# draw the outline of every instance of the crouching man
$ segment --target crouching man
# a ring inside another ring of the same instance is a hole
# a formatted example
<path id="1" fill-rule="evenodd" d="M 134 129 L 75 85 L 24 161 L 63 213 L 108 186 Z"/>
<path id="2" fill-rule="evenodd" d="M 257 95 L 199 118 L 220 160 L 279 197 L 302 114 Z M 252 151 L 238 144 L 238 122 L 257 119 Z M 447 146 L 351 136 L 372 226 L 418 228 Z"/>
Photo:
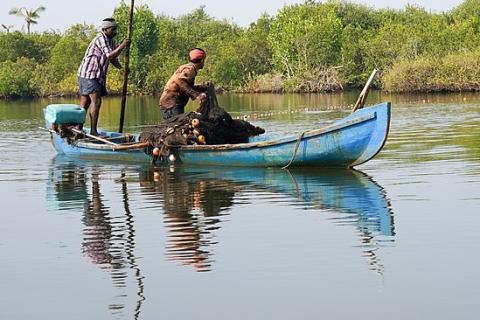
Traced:
<path id="1" fill-rule="evenodd" d="M 207 85 L 195 85 L 195 78 L 204 65 L 206 54 L 204 50 L 199 48 L 190 49 L 189 56 L 189 63 L 179 67 L 171 77 L 166 84 L 160 98 L 159 103 L 164 120 L 183 113 L 186 105 L 190 99 L 195 100 L 199 100 L 202 105 L 205 102 L 207 97 L 205 92 L 207 89 Z"/>

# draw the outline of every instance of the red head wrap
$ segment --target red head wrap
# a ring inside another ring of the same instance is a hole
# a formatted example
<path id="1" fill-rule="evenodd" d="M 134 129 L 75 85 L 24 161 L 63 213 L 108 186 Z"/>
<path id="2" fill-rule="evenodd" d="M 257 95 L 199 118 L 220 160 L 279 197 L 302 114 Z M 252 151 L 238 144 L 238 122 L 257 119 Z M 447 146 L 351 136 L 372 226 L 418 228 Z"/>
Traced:
<path id="1" fill-rule="evenodd" d="M 202 49 L 194 48 L 196 49 L 192 49 L 189 53 L 189 57 L 191 61 L 200 60 L 205 58 L 206 56 L 206 55 L 205 51 L 201 50 Z"/>

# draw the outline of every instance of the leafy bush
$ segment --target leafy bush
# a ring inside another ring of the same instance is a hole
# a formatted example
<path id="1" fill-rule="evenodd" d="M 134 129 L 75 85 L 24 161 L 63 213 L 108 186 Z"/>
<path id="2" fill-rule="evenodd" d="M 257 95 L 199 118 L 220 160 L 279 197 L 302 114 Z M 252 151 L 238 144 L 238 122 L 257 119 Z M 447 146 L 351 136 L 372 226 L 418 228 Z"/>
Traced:
<path id="1" fill-rule="evenodd" d="M 22 57 L 13 62 L 11 61 L 5 61 L 0 63 L 0 97 L 17 97 L 32 96 L 36 94 L 34 87 L 30 80 L 32 77 L 35 67 L 35 60 Z"/>
<path id="2" fill-rule="evenodd" d="M 280 10 L 272 23 L 270 32 L 268 36 L 268 41 L 273 51 L 273 61 L 277 70 L 281 72 L 289 78 L 295 76 L 297 73 L 306 71 L 313 68 L 334 65 L 339 62 L 339 55 L 341 48 L 341 39 L 342 27 L 341 20 L 336 16 L 334 3 L 330 2 L 326 4 L 318 4 L 312 1 L 307 1 L 303 4 L 287 6 Z"/>
<path id="3" fill-rule="evenodd" d="M 288 91 L 300 93 L 327 92 L 335 91 L 343 89 L 342 82 L 337 68 L 318 68 L 316 69 L 308 70 L 300 73 L 291 78 L 286 81 L 286 87 Z"/>
<path id="4" fill-rule="evenodd" d="M 461 53 L 448 55 L 439 59 L 437 57 L 427 56 L 420 57 L 414 61 L 406 60 L 397 62 L 384 77 L 384 85 L 385 89 L 393 92 L 413 92 L 426 91 L 430 92 L 445 91 L 480 91 L 480 50 L 473 52 Z"/>
<path id="5" fill-rule="evenodd" d="M 281 93 L 285 91 L 285 85 L 284 80 L 282 75 L 278 73 L 274 74 L 269 73 L 269 74 L 258 75 L 248 81 L 242 90 L 247 92 L 262 93 Z"/>

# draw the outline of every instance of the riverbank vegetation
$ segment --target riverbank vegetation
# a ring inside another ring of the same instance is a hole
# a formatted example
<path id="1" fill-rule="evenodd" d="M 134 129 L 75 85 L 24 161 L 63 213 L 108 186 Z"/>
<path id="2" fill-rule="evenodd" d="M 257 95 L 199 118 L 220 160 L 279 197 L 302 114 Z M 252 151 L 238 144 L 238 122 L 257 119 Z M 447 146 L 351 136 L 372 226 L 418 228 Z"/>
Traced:
<path id="1" fill-rule="evenodd" d="M 381 71 L 373 85 L 391 91 L 447 91 L 480 90 L 480 0 L 467 0 L 449 12 L 433 13 L 419 7 L 410 5 L 401 10 L 377 9 L 344 1 L 333 0 L 322 3 L 313 1 L 283 7 L 275 16 L 263 15 L 248 27 L 243 28 L 230 21 L 214 19 L 201 7 L 188 14 L 175 18 L 155 14 L 144 4 L 136 8 L 131 56 L 130 92 L 137 94 L 157 94 L 178 65 L 185 63 L 188 50 L 193 47 L 203 47 L 207 52 L 206 68 L 200 72 L 198 79 L 212 81 L 221 89 L 248 92 L 310 92 L 331 91 L 361 87 L 374 67 Z M 74 25 L 64 32 L 25 33 L 8 31 L 0 32 L 0 97 L 68 95 L 77 93 L 77 68 L 90 41 L 98 31 L 93 25 Z M 114 11 L 113 15 L 120 23 L 118 43 L 126 33 L 128 6 L 122 2 Z M 108 88 L 113 93 L 121 91 L 122 76 L 120 71 L 110 67 L 108 78 Z"/>

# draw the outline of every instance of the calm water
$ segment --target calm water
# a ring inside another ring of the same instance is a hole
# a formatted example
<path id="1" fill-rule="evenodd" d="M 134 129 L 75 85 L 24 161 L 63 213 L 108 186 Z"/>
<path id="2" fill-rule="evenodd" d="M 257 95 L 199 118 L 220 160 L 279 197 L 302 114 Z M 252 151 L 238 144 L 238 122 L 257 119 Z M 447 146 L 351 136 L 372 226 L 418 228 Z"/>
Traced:
<path id="1" fill-rule="evenodd" d="M 43 126 L 42 108 L 55 100 L 0 101 L 0 219 L 0 319 L 338 319 L 478 319 L 478 302 L 480 295 L 480 95 L 388 96 L 373 91 L 369 102 L 393 101 L 392 127 L 387 144 L 378 157 L 352 171 L 324 170 L 223 169 L 192 167 L 182 167 L 159 169 L 114 163 L 82 162 L 55 155 L 47 135 L 37 127 Z M 220 103 L 237 116 L 247 115 L 257 125 L 282 133 L 317 127 L 348 114 L 356 93 L 335 95 L 229 95 L 220 97 Z M 160 120 L 156 99 L 145 97 L 128 99 L 126 129 L 133 132 Z M 100 121 L 101 128 L 114 129 L 118 126 L 119 98 L 104 101 Z"/>

